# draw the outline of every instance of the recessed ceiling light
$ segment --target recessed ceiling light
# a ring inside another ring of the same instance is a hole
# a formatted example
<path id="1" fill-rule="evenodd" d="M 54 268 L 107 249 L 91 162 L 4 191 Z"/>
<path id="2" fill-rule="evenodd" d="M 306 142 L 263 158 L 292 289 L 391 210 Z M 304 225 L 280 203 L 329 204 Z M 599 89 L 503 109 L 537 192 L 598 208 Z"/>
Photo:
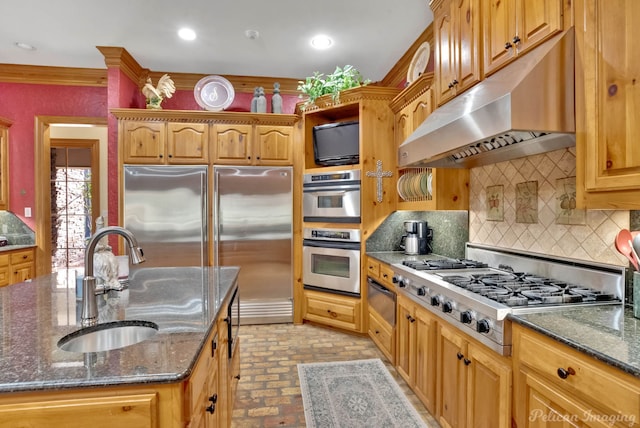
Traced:
<path id="1" fill-rule="evenodd" d="M 36 50 L 35 46 L 31 45 L 27 43 L 20 42 L 16 42 L 15 45 L 16 46 L 22 49 L 31 51 Z"/>
<path id="2" fill-rule="evenodd" d="M 187 28 L 183 28 L 178 31 L 178 34 L 181 39 L 189 41 L 197 39 L 196 38 L 196 34 L 194 30 Z"/>
<path id="3" fill-rule="evenodd" d="M 253 40 L 259 38 L 259 32 L 256 30 L 252 30 L 250 29 L 245 31 L 245 36 L 250 39 Z"/>
<path id="4" fill-rule="evenodd" d="M 311 46 L 317 49 L 326 49 L 332 46 L 333 42 L 331 38 L 325 35 L 315 35 L 311 40 Z"/>

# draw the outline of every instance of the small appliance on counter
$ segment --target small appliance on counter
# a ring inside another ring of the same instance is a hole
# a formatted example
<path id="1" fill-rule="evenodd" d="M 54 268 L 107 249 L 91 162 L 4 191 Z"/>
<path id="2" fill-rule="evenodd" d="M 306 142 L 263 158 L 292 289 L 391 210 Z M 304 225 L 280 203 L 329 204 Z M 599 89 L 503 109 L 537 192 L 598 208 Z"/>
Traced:
<path id="1" fill-rule="evenodd" d="M 6 236 L 0 236 L 0 247 L 7 246 L 8 244 L 8 240 Z"/>
<path id="2" fill-rule="evenodd" d="M 400 248 L 403 249 L 405 254 L 410 255 L 417 255 L 428 254 L 432 251 L 431 244 L 433 237 L 433 229 L 429 228 L 426 221 L 410 220 L 404 222 L 404 232 L 407 232 L 401 237 Z"/>

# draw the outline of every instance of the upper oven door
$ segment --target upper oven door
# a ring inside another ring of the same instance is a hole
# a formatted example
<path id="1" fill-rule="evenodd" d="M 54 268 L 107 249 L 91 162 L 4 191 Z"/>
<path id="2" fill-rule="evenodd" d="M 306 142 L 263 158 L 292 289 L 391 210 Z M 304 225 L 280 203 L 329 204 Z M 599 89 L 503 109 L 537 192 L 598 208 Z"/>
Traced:
<path id="1" fill-rule="evenodd" d="M 305 241 L 303 248 L 303 284 L 308 287 L 309 286 L 352 295 L 360 295 L 360 249 L 330 248 L 341 244 L 330 242 L 323 242 L 321 246 L 311 246 L 309 242 Z"/>
<path id="2" fill-rule="evenodd" d="M 360 185 L 355 185 L 331 186 L 305 186 L 303 190 L 303 213 L 304 221 L 315 222 L 361 223 L 360 198 Z"/>

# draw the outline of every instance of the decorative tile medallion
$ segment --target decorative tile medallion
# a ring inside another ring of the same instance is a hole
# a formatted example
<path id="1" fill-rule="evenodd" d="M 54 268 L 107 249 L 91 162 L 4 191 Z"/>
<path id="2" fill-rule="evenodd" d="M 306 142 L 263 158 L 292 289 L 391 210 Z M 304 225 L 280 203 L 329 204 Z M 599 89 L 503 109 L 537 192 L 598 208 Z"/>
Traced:
<path id="1" fill-rule="evenodd" d="M 486 189 L 486 201 L 487 205 L 486 210 L 486 219 L 490 221 L 504 221 L 504 199 L 503 192 L 504 194 L 504 189 L 503 185 L 497 185 L 493 186 L 488 186 Z"/>
<path id="2" fill-rule="evenodd" d="M 575 225 L 582 225 L 586 224 L 586 210 L 576 208 L 576 177 L 560 178 L 556 180 L 556 224 Z"/>
<path id="3" fill-rule="evenodd" d="M 527 223 L 531 224 L 538 223 L 538 181 L 526 181 L 528 182 L 516 183 L 516 223 Z"/>

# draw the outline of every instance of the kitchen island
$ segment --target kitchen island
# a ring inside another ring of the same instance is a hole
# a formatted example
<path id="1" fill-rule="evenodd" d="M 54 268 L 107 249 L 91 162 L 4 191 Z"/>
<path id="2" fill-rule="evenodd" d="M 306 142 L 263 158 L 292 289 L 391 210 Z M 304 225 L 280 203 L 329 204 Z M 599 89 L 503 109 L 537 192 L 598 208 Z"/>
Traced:
<path id="1" fill-rule="evenodd" d="M 118 413 L 123 419 L 108 420 L 121 426 L 183 426 L 197 416 L 199 404 L 195 401 L 209 389 L 216 389 L 228 382 L 214 382 L 208 372 L 228 377 L 226 318 L 230 299 L 237 287 L 238 267 L 217 268 L 142 268 L 131 271 L 129 288 L 121 292 L 112 291 L 98 296 L 99 322 L 132 319 L 154 322 L 160 327 L 156 335 L 140 343 L 123 348 L 97 353 L 79 353 L 63 351 L 56 346 L 59 339 L 79 328 L 81 301 L 76 299 L 75 276 L 54 274 L 0 289 L 0 324 L 2 328 L 2 341 L 0 347 L 0 427 L 12 426 L 33 416 L 26 426 L 63 426 L 64 409 L 71 407 L 78 426 L 83 426 L 82 415 L 107 419 Z M 231 402 L 228 396 L 223 398 L 225 403 Z M 56 424 L 46 419 L 54 417 Z M 218 358 L 225 363 L 218 366 Z"/>

